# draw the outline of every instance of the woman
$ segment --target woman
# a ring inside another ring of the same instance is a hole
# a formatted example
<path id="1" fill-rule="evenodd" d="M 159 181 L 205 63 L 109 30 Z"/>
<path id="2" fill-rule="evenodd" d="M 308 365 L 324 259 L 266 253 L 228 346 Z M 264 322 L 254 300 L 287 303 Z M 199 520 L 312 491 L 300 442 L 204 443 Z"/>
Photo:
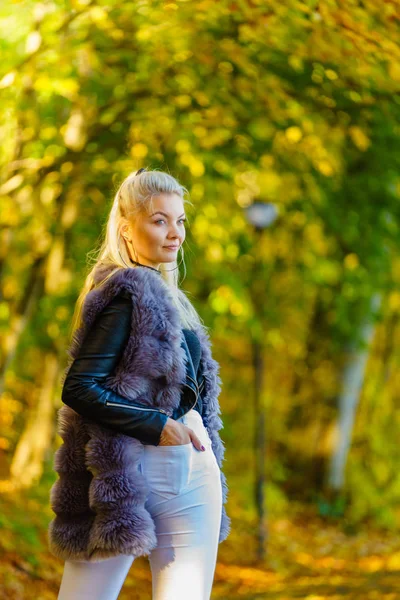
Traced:
<path id="1" fill-rule="evenodd" d="M 52 554 L 66 560 L 58 600 L 111 600 L 117 598 L 133 560 L 138 556 L 148 556 L 152 573 L 153 600 L 181 599 L 206 600 L 210 598 L 219 544 L 230 532 L 230 519 L 225 511 L 228 489 L 222 466 L 225 448 L 218 432 L 223 427 L 218 400 L 220 389 L 219 365 L 212 357 L 209 336 L 196 311 L 178 284 L 178 264 L 176 258 L 185 238 L 184 188 L 168 173 L 141 169 L 126 178 L 116 193 L 97 261 L 87 277 L 77 303 L 72 326 L 73 335 L 69 352 L 70 360 L 64 377 L 62 396 L 64 405 L 58 412 L 58 432 L 64 442 L 56 451 L 54 465 L 59 477 L 51 489 L 51 506 L 56 515 L 49 527 L 49 546 Z"/>

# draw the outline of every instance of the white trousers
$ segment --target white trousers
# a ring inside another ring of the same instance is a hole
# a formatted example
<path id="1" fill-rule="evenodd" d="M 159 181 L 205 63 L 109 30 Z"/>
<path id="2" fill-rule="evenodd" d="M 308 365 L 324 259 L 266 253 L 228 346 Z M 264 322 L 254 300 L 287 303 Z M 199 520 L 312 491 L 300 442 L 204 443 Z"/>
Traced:
<path id="1" fill-rule="evenodd" d="M 222 505 L 222 492 L 219 467 L 211 447 L 211 441 L 199 413 L 192 409 L 179 420 L 192 429 L 206 448 L 204 452 L 196 449 L 193 443 L 175 446 L 161 446 L 145 445 L 140 466 L 141 470 L 151 488 L 145 505 L 155 522 L 158 544 L 148 557 L 152 575 L 152 600 L 210 600 L 217 557 Z M 65 562 L 58 600 L 116 600 L 133 561 L 134 556 L 120 555 L 99 562 L 69 561 Z"/>

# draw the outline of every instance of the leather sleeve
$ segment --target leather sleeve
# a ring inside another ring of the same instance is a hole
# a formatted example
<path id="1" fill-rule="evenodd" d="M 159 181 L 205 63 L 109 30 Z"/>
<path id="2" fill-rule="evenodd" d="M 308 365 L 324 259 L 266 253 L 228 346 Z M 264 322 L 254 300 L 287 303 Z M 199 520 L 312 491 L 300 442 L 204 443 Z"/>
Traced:
<path id="1" fill-rule="evenodd" d="M 71 366 L 65 379 L 62 392 L 62 401 L 78 413 L 102 425 L 151 445 L 158 446 L 162 430 L 169 418 L 167 414 L 131 401 L 104 386 L 104 382 L 117 366 L 130 335 L 132 312 L 132 299 L 125 291 L 114 297 L 114 298 L 100 313 L 87 333 L 78 353 Z"/>

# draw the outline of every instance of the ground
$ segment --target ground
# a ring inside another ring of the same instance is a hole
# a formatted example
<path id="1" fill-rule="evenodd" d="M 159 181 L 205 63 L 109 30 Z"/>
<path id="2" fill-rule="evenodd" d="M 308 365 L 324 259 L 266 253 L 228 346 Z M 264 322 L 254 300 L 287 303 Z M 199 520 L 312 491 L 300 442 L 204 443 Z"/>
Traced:
<path id="1" fill-rule="evenodd" d="M 256 561 L 255 531 L 248 524 L 234 521 L 232 532 L 227 540 L 220 545 L 212 596 L 212 600 L 231 600 L 235 598 L 243 600 L 292 600 L 296 599 L 319 600 L 355 599 L 366 600 L 400 600 L 399 582 L 400 570 L 400 541 L 396 533 L 389 533 L 367 527 L 361 527 L 350 535 L 345 533 L 341 522 L 326 521 L 316 516 L 310 511 L 297 512 L 292 518 L 270 518 L 266 559 L 261 564 Z M 0 597 L 9 600 L 56 600 L 63 564 L 47 552 L 45 524 L 50 514 L 47 509 L 42 509 L 37 500 L 25 498 L 24 505 L 19 498 L 13 503 L 2 500 L 0 506 L 0 525 L 3 532 L 0 541 Z M 151 594 L 151 575 L 147 559 L 141 558 L 134 561 L 118 600 L 150 599 Z"/>

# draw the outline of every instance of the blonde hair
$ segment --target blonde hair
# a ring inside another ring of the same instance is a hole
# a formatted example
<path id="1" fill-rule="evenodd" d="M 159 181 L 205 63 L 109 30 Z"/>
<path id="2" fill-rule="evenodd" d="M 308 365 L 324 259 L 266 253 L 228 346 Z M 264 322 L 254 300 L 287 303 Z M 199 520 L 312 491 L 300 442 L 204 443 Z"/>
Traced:
<path id="1" fill-rule="evenodd" d="M 130 264 L 128 252 L 125 243 L 120 244 L 121 238 L 121 226 L 128 218 L 134 218 L 141 213 L 152 208 L 153 196 L 162 193 L 174 193 L 179 195 L 185 204 L 192 204 L 183 197 L 188 190 L 183 186 L 172 176 L 166 172 L 154 170 L 149 171 L 140 169 L 139 172 L 130 173 L 123 181 L 115 194 L 111 209 L 105 225 L 104 239 L 100 243 L 99 248 L 88 253 L 89 271 L 86 276 L 83 287 L 76 302 L 70 330 L 70 338 L 72 339 L 76 331 L 82 324 L 82 309 L 88 292 L 103 285 L 118 269 L 131 268 L 136 268 L 135 264 Z M 172 300 L 179 313 L 182 327 L 193 329 L 198 326 L 208 330 L 184 291 L 179 288 L 179 277 L 178 260 L 166 264 L 160 263 L 161 276 L 170 288 Z M 100 266 L 110 266 L 116 268 L 107 269 L 107 275 L 98 281 L 95 277 L 95 273 Z M 94 264 L 90 265 L 91 259 Z M 181 249 L 183 257 L 183 247 Z"/>

